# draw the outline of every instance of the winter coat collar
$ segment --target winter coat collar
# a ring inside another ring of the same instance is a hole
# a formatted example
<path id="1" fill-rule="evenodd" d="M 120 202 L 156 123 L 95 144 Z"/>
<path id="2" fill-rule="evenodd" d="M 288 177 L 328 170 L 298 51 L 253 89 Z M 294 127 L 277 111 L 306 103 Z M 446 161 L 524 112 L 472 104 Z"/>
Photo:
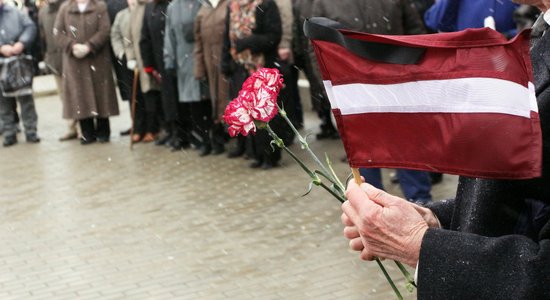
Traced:
<path id="1" fill-rule="evenodd" d="M 87 13 L 94 12 L 96 9 L 97 11 L 97 4 L 95 0 L 90 0 L 86 8 L 83 13 Z M 69 14 L 70 13 L 80 14 L 80 13 L 77 2 L 73 0 L 69 5 L 70 6 L 69 10 Z"/>

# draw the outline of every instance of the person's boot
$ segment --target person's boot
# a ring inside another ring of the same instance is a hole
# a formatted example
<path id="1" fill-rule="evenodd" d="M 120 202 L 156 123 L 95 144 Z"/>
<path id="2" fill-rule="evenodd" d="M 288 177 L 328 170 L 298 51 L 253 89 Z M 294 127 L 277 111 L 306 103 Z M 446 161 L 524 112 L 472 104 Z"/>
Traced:
<path id="1" fill-rule="evenodd" d="M 7 135 L 5 136 L 4 137 L 3 146 L 6 147 L 8 147 L 16 144 L 17 143 L 17 139 L 16 135 Z"/>
<path id="2" fill-rule="evenodd" d="M 245 144 L 246 146 L 246 137 L 239 136 L 237 139 L 236 143 L 236 147 L 229 152 L 228 154 L 228 158 L 234 158 L 239 157 L 243 155 L 246 149 Z"/>
<path id="3" fill-rule="evenodd" d="M 202 136 L 202 143 L 199 149 L 199 156 L 201 156 L 201 157 L 209 155 L 212 151 L 212 145 L 211 141 L 208 130 L 207 133 L 206 131 Z"/>
<path id="4" fill-rule="evenodd" d="M 212 146 L 212 154 L 214 155 L 218 155 L 223 153 L 224 151 L 225 153 L 225 148 L 224 144 L 217 143 L 213 143 Z"/>
<path id="5" fill-rule="evenodd" d="M 36 133 L 30 133 L 26 134 L 26 142 L 29 143 L 39 143 L 40 141 L 40 139 Z"/>
<path id="6" fill-rule="evenodd" d="M 214 155 L 218 155 L 224 152 L 225 151 L 225 147 L 224 128 L 219 124 L 217 124 L 213 126 L 212 133 L 212 154 Z"/>
<path id="7" fill-rule="evenodd" d="M 172 140 L 171 146 L 171 150 L 172 152 L 179 151 L 181 150 L 190 148 L 190 143 L 187 141 L 181 138 L 176 138 Z"/>

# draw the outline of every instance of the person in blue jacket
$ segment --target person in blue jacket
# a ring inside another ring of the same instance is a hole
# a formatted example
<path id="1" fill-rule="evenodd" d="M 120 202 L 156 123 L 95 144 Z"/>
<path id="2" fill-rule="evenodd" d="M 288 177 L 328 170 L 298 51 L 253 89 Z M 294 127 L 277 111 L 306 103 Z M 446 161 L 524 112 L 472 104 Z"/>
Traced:
<path id="1" fill-rule="evenodd" d="M 451 32 L 463 30 L 469 28 L 480 28 L 485 27 L 484 22 L 487 17 L 493 17 L 496 26 L 496 30 L 509 37 L 516 35 L 516 25 L 513 19 L 513 14 L 518 5 L 509 0 L 437 0 L 433 6 L 425 12 L 424 17 L 426 26 L 435 31 L 444 32 Z"/>

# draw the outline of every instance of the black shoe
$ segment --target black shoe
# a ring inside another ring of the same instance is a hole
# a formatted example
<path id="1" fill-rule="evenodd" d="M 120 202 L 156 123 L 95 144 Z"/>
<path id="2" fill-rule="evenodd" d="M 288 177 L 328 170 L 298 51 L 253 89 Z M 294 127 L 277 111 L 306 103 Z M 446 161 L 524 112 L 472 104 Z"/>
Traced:
<path id="1" fill-rule="evenodd" d="M 261 169 L 266 170 L 272 169 L 278 166 L 278 164 L 277 163 L 267 162 L 268 161 L 264 162 L 261 166 Z"/>
<path id="2" fill-rule="evenodd" d="M 223 144 L 214 144 L 212 150 L 212 155 L 218 155 L 223 153 L 224 151 L 225 153 L 225 148 Z"/>
<path id="3" fill-rule="evenodd" d="M 203 145 L 199 150 L 199 156 L 202 157 L 209 155 L 212 151 L 212 147 L 209 145 Z"/>
<path id="4" fill-rule="evenodd" d="M 9 135 L 4 137 L 3 145 L 4 147 L 8 147 L 16 144 L 17 143 L 17 139 L 16 135 Z"/>
<path id="5" fill-rule="evenodd" d="M 83 145 L 87 145 L 92 144 L 96 142 L 96 138 L 88 138 L 82 137 L 80 140 L 80 144 Z"/>
<path id="6" fill-rule="evenodd" d="M 27 134 L 26 135 L 26 142 L 29 143 L 38 143 L 40 142 L 40 138 L 38 137 L 36 133 L 29 133 Z"/>
<path id="7" fill-rule="evenodd" d="M 254 161 L 253 162 L 249 164 L 249 167 L 254 169 L 262 167 L 262 161 L 256 160 Z"/>
<path id="8" fill-rule="evenodd" d="M 155 140 L 154 144 L 158 146 L 160 146 L 164 145 L 168 143 L 172 140 L 172 136 L 167 134 L 167 135 L 162 136 Z"/>
<path id="9" fill-rule="evenodd" d="M 131 134 L 131 129 L 131 128 L 124 131 L 120 131 L 120 135 L 123 136 L 127 136 Z"/>
<path id="10" fill-rule="evenodd" d="M 243 155 L 245 151 L 244 147 L 236 147 L 228 153 L 227 157 L 230 158 L 235 158 L 239 157 Z"/>
<path id="11" fill-rule="evenodd" d="M 172 152 L 179 151 L 183 149 L 187 149 L 191 147 L 190 146 L 189 142 L 181 140 L 182 139 L 174 139 L 171 144 L 171 150 Z"/>
<path id="12" fill-rule="evenodd" d="M 108 137 L 97 137 L 97 141 L 100 143 L 108 143 L 110 140 L 110 138 Z"/>
<path id="13" fill-rule="evenodd" d="M 330 139 L 335 139 L 339 138 L 337 131 L 333 130 L 322 130 L 320 133 L 316 134 L 316 138 L 317 140 Z"/>

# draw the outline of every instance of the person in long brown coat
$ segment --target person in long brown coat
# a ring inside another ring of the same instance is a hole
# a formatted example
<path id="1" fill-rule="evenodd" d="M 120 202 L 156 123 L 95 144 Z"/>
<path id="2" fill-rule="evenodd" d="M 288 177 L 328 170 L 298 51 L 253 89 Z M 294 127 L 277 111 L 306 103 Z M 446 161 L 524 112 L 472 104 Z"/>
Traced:
<path id="1" fill-rule="evenodd" d="M 195 66 L 194 71 L 196 79 L 201 80 L 208 80 L 212 105 L 212 119 L 214 123 L 212 130 L 212 154 L 218 154 L 224 152 L 225 135 L 222 121 L 225 108 L 230 101 L 228 93 L 229 86 L 220 69 L 221 56 L 227 11 L 227 5 L 229 1 L 222 0 L 204 4 L 199 11 L 195 20 L 195 45 L 194 52 Z"/>
<path id="2" fill-rule="evenodd" d="M 64 104 L 63 113 L 63 118 L 79 120 L 82 133 L 81 144 L 86 145 L 98 141 L 104 143 L 109 141 L 110 133 L 109 117 L 119 114 L 118 106 L 113 77 L 109 43 L 110 25 L 106 5 L 103 1 L 89 0 L 70 0 L 61 5 L 54 27 L 54 33 L 58 43 L 63 49 L 63 100 Z"/>

